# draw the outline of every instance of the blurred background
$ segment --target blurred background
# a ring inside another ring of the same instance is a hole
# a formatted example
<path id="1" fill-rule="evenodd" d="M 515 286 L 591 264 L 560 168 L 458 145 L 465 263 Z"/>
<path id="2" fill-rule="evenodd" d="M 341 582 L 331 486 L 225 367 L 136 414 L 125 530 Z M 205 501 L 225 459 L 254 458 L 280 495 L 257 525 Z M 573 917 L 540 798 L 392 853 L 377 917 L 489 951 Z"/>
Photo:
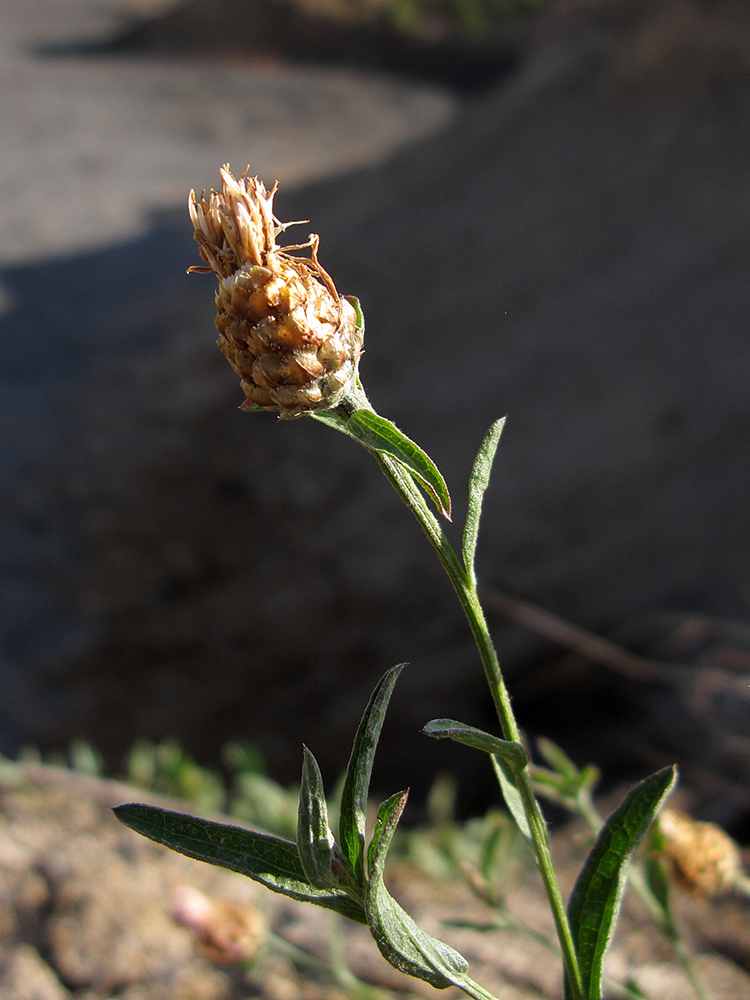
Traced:
<path id="1" fill-rule="evenodd" d="M 679 760 L 697 814 L 750 836 L 750 392 L 750 9 L 740 0 L 6 0 L 0 4 L 0 179 L 0 449 L 0 751 L 64 749 L 75 737 L 92 741 L 115 774 L 134 739 L 173 736 L 201 762 L 214 765 L 228 740 L 250 741 L 276 780 L 295 781 L 303 739 L 332 781 L 344 767 L 360 713 L 377 678 L 393 663 L 409 661 L 392 703 L 374 780 L 380 790 L 412 785 L 417 804 L 439 770 L 461 775 L 463 810 L 484 809 L 495 793 L 481 760 L 418 735 L 427 719 L 448 715 L 491 728 L 491 705 L 466 626 L 431 551 L 367 455 L 319 424 L 238 413 L 241 389 L 213 343 L 213 278 L 184 273 L 198 259 L 185 206 L 188 190 L 215 187 L 222 162 L 280 183 L 278 217 L 308 220 L 321 237 L 321 260 L 342 292 L 360 296 L 369 328 L 361 371 L 372 403 L 424 446 L 449 480 L 461 525 L 473 453 L 492 420 L 509 413 L 485 508 L 478 563 L 487 607 L 523 727 L 561 742 L 580 765 L 596 761 L 611 784 Z M 592 633 L 615 643 L 580 653 Z"/>

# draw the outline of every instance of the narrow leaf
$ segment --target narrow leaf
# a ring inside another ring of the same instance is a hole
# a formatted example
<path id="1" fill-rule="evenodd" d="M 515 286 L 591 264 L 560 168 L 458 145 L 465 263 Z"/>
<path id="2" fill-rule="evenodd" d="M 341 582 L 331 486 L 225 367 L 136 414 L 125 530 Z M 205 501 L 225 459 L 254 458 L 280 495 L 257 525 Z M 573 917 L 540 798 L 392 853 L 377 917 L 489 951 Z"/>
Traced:
<path id="1" fill-rule="evenodd" d="M 581 773 L 577 766 L 559 746 L 548 738 L 540 737 L 537 741 L 537 746 L 543 758 L 555 772 L 572 784 L 578 781 Z"/>
<path id="2" fill-rule="evenodd" d="M 440 472 L 426 453 L 413 441 L 404 434 L 390 421 L 367 409 L 359 409 L 347 421 L 347 431 L 365 447 L 372 451 L 389 454 L 396 459 L 415 477 L 431 498 L 442 515 L 449 520 L 451 515 L 451 501 L 447 486 Z"/>
<path id="3" fill-rule="evenodd" d="M 469 579 L 475 582 L 474 561 L 484 494 L 488 486 L 493 462 L 505 421 L 505 417 L 493 423 L 482 442 L 475 459 L 469 483 L 468 510 L 463 535 L 463 552 L 464 566 Z"/>
<path id="4" fill-rule="evenodd" d="M 512 770 L 517 771 L 522 770 L 528 763 L 528 756 L 525 749 L 520 743 L 502 739 L 475 728 L 451 719 L 436 719 L 427 723 L 421 732 L 438 739 L 448 738 L 454 741 L 502 758 Z"/>
<path id="5" fill-rule="evenodd" d="M 376 823 L 368 850 L 367 863 L 368 879 L 379 871 L 382 875 L 387 855 L 396 828 L 405 807 L 409 793 L 408 789 L 391 795 L 379 808 Z"/>
<path id="6" fill-rule="evenodd" d="M 345 864 L 336 847 L 329 824 L 327 806 L 321 773 L 313 754 L 304 746 L 303 769 L 298 811 L 297 846 L 300 860 L 308 881 L 316 888 L 343 888 L 349 885 Z"/>
<path id="7" fill-rule="evenodd" d="M 532 837 L 522 800 L 516 785 L 516 775 L 528 765 L 528 756 L 525 749 L 520 743 L 505 740 L 451 719 L 437 719 L 428 723 L 422 730 L 425 734 L 437 738 L 449 738 L 455 741 L 481 750 L 491 755 L 493 765 L 507 808 L 527 842 L 532 845 Z"/>
<path id="8" fill-rule="evenodd" d="M 369 880 L 365 905 L 371 932 L 381 953 L 388 962 L 402 972 L 430 983 L 434 988 L 443 989 L 455 984 L 462 988 L 469 982 L 465 974 L 469 966 L 465 959 L 454 949 L 423 931 L 409 915 L 390 895 L 383 882 L 383 871 L 388 850 L 397 824 L 406 802 L 408 791 L 393 796 L 381 806 L 368 858 Z"/>
<path id="9" fill-rule="evenodd" d="M 533 839 L 521 796 L 517 788 L 513 771 L 501 757 L 493 755 L 492 760 L 493 767 L 507 808 L 521 833 L 529 845 L 533 846 Z"/>
<path id="10" fill-rule="evenodd" d="M 643 838 L 660 807 L 676 782 L 676 768 L 670 767 L 656 772 L 634 788 L 602 828 L 577 880 L 568 907 L 569 919 L 580 966 L 585 997 L 591 1000 L 601 997 L 603 964 L 619 912 L 629 864 L 634 851 Z"/>
<path id="11" fill-rule="evenodd" d="M 322 906 L 362 923 L 367 923 L 363 908 L 341 891 L 317 889 L 308 882 L 295 844 L 276 837 L 222 824 L 143 804 L 133 803 L 115 807 L 114 812 L 119 820 L 138 833 L 189 857 L 238 872 L 283 895 Z"/>
<path id="12" fill-rule="evenodd" d="M 334 411 L 321 411 L 321 412 L 310 414 L 311 417 L 319 422 L 339 431 L 350 437 L 353 436 L 348 433 L 346 419 Z"/>
<path id="13" fill-rule="evenodd" d="M 365 321 L 360 301 L 356 296 L 346 295 L 344 298 L 353 306 L 355 313 L 357 331 L 363 336 L 365 331 Z"/>
<path id="14" fill-rule="evenodd" d="M 399 664 L 386 672 L 376 686 L 363 715 L 355 738 L 346 772 L 341 798 L 339 824 L 339 835 L 340 847 L 354 874 L 355 883 L 362 888 L 365 882 L 364 865 L 365 833 L 368 796 L 374 758 L 387 708 L 394 686 L 405 664 Z"/>

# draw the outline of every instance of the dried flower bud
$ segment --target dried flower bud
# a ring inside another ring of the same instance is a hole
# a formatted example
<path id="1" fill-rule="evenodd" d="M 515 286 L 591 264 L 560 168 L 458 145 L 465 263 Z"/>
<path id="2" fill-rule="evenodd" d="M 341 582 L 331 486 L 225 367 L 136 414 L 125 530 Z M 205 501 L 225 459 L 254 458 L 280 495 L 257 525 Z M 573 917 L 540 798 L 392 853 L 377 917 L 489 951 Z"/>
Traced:
<path id="1" fill-rule="evenodd" d="M 661 851 L 672 864 L 680 881 L 695 894 L 703 897 L 714 898 L 731 889 L 742 873 L 742 862 L 738 846 L 720 827 L 712 823 L 696 821 L 689 816 L 671 809 L 664 809 L 659 818 L 658 825 L 661 842 Z"/>
<path id="2" fill-rule="evenodd" d="M 208 960 L 220 964 L 252 961 L 257 955 L 265 941 L 267 931 L 265 921 L 257 909 L 228 901 L 214 901 L 193 887 L 181 886 L 174 891 L 172 903 L 172 915 L 178 923 L 192 931 L 196 938 L 199 949 Z"/>
<path id="3" fill-rule="evenodd" d="M 192 271 L 215 272 L 219 280 L 215 324 L 219 332 L 218 345 L 242 380 L 243 390 L 250 404 L 289 419 L 338 405 L 355 378 L 363 340 L 353 305 L 340 295 L 317 259 L 318 235 L 311 235 L 305 244 L 279 248 L 275 238 L 293 223 L 281 224 L 272 213 L 276 186 L 269 192 L 258 178 L 234 178 L 226 165 L 221 169 L 221 191 L 203 192 L 199 201 L 191 190 L 189 210 L 200 252 L 208 267 L 193 267 Z M 297 256 L 292 252 L 310 248 L 311 257 Z"/>

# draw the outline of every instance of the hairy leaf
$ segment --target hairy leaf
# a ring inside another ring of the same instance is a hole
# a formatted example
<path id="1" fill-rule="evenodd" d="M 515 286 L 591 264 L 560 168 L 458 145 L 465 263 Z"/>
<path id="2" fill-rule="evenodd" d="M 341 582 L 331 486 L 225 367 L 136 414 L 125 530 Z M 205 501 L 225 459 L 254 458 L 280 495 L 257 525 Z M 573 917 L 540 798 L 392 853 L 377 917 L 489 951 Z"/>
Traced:
<path id="1" fill-rule="evenodd" d="M 421 732 L 438 739 L 448 738 L 454 741 L 502 758 L 513 770 L 522 770 L 528 763 L 528 756 L 525 749 L 520 743 L 502 739 L 452 719 L 436 719 L 427 723 Z"/>
<path id="2" fill-rule="evenodd" d="M 493 755 L 492 760 L 493 767 L 507 808 L 521 833 L 529 845 L 533 846 L 533 839 L 521 796 L 515 782 L 515 776 L 512 769 L 503 758 Z"/>
<path id="3" fill-rule="evenodd" d="M 374 757 L 389 701 L 396 682 L 405 664 L 399 664 L 386 672 L 376 686 L 361 720 L 354 742 L 344 781 L 341 798 L 339 822 L 339 833 L 340 847 L 354 874 L 356 884 L 363 887 L 365 883 L 364 860 L 366 818 L 368 797 Z"/>
<path id="4" fill-rule="evenodd" d="M 476 548 L 484 494 L 488 486 L 493 462 L 505 422 L 504 417 L 492 424 L 481 444 L 475 459 L 469 483 L 468 506 L 467 515 L 463 535 L 463 557 L 466 573 L 471 581 L 476 582 L 474 566 Z"/>
<path id="5" fill-rule="evenodd" d="M 388 849 L 408 795 L 407 791 L 392 796 L 380 808 L 375 831 L 368 855 L 369 882 L 366 900 L 366 910 L 371 932 L 382 954 L 391 965 L 409 975 L 424 980 L 440 990 L 455 984 L 463 989 L 468 981 L 465 975 L 469 964 L 457 951 L 423 931 L 409 915 L 390 895 L 383 882 L 383 870 Z"/>
<path id="6" fill-rule="evenodd" d="M 676 782 L 676 767 L 667 767 L 653 774 L 634 788 L 603 826 L 578 878 L 570 900 L 568 911 L 571 928 L 580 966 L 585 996 L 593 1000 L 601 998 L 603 964 L 620 909 L 628 868 L 633 852 L 643 838 L 660 807 Z"/>
<path id="7" fill-rule="evenodd" d="M 276 837 L 202 819 L 144 804 L 132 803 L 115 807 L 114 812 L 119 820 L 138 833 L 189 857 L 238 872 L 286 896 L 320 905 L 362 923 L 368 922 L 361 906 L 342 892 L 331 889 L 316 889 L 307 879 L 295 844 Z"/>
<path id="8" fill-rule="evenodd" d="M 347 429 L 350 435 L 371 451 L 385 453 L 396 459 L 419 483 L 426 491 L 435 504 L 440 513 L 449 520 L 451 515 L 451 501 L 447 486 L 440 472 L 426 453 L 413 441 L 404 434 L 390 421 L 367 409 L 359 409 L 351 416 L 347 423 Z"/>
<path id="9" fill-rule="evenodd" d="M 337 848 L 329 825 L 326 798 L 320 769 L 312 753 L 304 746 L 303 769 L 298 809 L 297 846 L 300 860 L 308 881 L 316 888 L 342 888 L 349 887 L 351 880 L 348 876 L 347 867 Z"/>

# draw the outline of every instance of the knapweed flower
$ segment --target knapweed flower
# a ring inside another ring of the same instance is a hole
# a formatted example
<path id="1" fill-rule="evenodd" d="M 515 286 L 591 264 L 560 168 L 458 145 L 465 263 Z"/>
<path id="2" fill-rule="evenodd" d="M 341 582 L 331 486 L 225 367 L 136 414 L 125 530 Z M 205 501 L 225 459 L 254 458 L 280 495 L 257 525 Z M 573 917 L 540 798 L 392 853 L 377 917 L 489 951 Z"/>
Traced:
<path id="1" fill-rule="evenodd" d="M 712 823 L 697 821 L 682 813 L 671 809 L 664 809 L 658 820 L 658 831 L 661 837 L 661 851 L 672 864 L 678 878 L 686 888 L 697 895 L 709 898 L 714 898 L 731 889 L 742 873 L 742 860 L 738 846 L 720 827 Z"/>
<path id="2" fill-rule="evenodd" d="M 252 962 L 266 942 L 267 934 L 266 921 L 256 908 L 226 900 L 218 901 L 210 898 L 191 886 L 181 886 L 174 890 L 172 902 L 172 915 L 176 922 L 193 932 L 200 952 L 210 961 L 220 964 L 230 964 L 240 962 Z"/>
<path id="3" fill-rule="evenodd" d="M 319 236 L 312 234 L 305 244 L 278 247 L 276 237 L 293 223 L 280 223 L 272 213 L 276 186 L 269 193 L 260 179 L 244 175 L 236 180 L 226 164 L 221 171 L 221 191 L 203 192 L 199 200 L 191 190 L 188 206 L 200 252 L 208 267 L 193 267 L 192 271 L 215 272 L 220 283 L 216 295 L 218 344 L 239 377 L 249 404 L 289 419 L 337 406 L 355 380 L 363 341 L 353 305 L 338 293 L 333 282 L 317 259 Z M 298 254 L 308 248 L 310 257 Z"/>

